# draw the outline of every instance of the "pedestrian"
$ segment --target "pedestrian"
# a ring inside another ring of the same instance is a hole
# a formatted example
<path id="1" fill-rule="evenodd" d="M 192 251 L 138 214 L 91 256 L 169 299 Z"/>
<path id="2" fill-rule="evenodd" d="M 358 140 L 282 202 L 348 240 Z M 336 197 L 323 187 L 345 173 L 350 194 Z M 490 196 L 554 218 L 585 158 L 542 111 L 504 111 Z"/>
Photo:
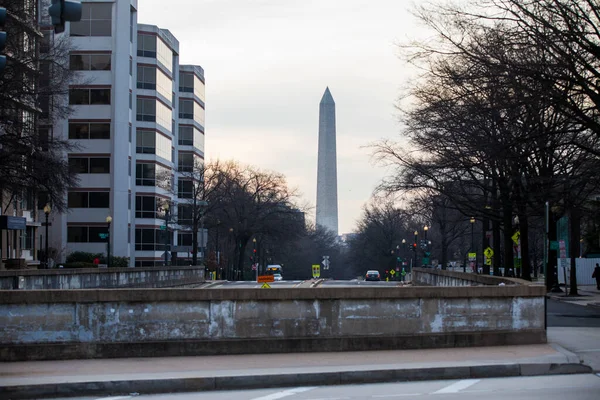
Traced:
<path id="1" fill-rule="evenodd" d="M 599 263 L 596 263 L 596 265 L 592 275 L 593 276 L 591 277 L 596 279 L 597 286 L 597 289 L 600 290 L 600 267 Z"/>

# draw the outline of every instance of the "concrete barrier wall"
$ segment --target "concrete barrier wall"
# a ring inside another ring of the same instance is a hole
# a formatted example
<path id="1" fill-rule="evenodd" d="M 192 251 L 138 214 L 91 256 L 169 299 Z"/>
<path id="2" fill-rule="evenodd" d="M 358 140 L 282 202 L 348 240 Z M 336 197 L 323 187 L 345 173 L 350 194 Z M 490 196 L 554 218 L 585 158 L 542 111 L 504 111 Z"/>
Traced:
<path id="1" fill-rule="evenodd" d="M 516 278 L 500 277 L 455 271 L 443 270 L 428 268 L 414 268 L 412 272 L 412 280 L 414 285 L 437 286 L 497 286 L 501 284 L 508 285 L 530 285 L 532 282 Z"/>
<path id="2" fill-rule="evenodd" d="M 132 268 L 66 269 L 36 270 L 16 270 L 0 271 L 0 290 L 22 289 L 26 290 L 47 289 L 77 289 L 142 287 L 151 288 L 157 288 L 183 284 L 199 283 L 204 281 L 204 266 L 194 267 Z"/>
<path id="3" fill-rule="evenodd" d="M 506 286 L 502 287 L 421 287 L 278 289 L 193 289 L 30 291 L 0 291 L 0 359 L 7 360 L 154 356 L 278 352 L 360 350 L 538 343 L 545 342 L 544 288 L 531 286 Z"/>

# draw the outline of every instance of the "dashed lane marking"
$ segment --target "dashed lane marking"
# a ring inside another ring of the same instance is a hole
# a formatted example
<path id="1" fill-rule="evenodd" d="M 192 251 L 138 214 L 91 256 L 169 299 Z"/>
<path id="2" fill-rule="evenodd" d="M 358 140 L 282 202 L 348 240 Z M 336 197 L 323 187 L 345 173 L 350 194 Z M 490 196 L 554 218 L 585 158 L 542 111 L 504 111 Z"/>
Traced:
<path id="1" fill-rule="evenodd" d="M 277 400 L 286 397 L 301 393 L 315 389 L 317 388 L 315 387 L 303 387 L 299 388 L 296 388 L 282 391 L 274 393 L 269 395 L 256 398 L 250 400 Z"/>
<path id="2" fill-rule="evenodd" d="M 481 381 L 479 380 L 481 379 L 469 379 L 467 380 L 462 380 L 454 383 L 437 391 L 432 393 L 433 394 L 438 394 L 457 393 L 460 391 L 465 389 Z"/>

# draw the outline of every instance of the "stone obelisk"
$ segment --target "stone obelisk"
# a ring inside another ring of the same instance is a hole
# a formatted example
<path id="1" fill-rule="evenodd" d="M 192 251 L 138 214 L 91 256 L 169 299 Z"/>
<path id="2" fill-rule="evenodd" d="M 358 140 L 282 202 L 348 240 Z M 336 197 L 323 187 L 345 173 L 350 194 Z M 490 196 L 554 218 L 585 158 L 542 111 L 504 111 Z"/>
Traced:
<path id="1" fill-rule="evenodd" d="M 318 156 L 317 183 L 316 220 L 316 224 L 326 228 L 338 236 L 338 214 L 337 191 L 336 131 L 335 103 L 328 87 L 327 87 L 321 100 L 319 108 L 319 133 Z"/>

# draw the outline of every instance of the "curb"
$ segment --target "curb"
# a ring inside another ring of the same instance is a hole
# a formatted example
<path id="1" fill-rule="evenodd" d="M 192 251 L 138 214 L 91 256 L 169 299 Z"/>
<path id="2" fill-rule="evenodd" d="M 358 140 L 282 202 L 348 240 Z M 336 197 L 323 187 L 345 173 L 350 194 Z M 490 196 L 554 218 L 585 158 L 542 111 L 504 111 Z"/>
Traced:
<path id="1" fill-rule="evenodd" d="M 511 364 L 421 368 L 413 369 L 392 369 L 357 371 L 327 372 L 291 374 L 277 374 L 161 379 L 122 381 L 70 382 L 0 387 L 0 397 L 13 400 L 32 399 L 41 397 L 104 396 L 129 395 L 133 393 L 146 394 L 225 390 L 240 390 L 305 386 L 324 386 L 354 384 L 454 379 L 488 378 L 592 373 L 592 369 L 585 365 L 573 363 L 558 364 L 548 363 L 534 364 Z"/>

